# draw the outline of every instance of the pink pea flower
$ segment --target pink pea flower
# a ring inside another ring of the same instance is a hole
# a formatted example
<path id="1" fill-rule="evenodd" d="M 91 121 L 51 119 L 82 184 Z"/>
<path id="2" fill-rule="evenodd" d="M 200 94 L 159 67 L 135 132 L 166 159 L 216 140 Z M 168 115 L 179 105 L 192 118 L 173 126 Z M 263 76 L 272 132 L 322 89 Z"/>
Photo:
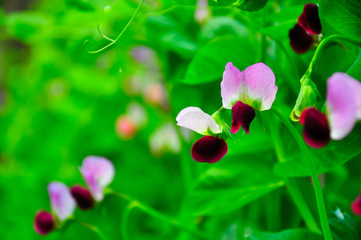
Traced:
<path id="1" fill-rule="evenodd" d="M 75 209 L 75 202 L 70 193 L 69 189 L 65 184 L 58 182 L 52 182 L 48 185 L 48 189 L 52 211 L 57 219 L 62 222 L 64 221 L 72 215 Z M 51 232 L 56 226 L 55 218 L 52 214 L 42 210 L 36 214 L 34 222 L 34 227 L 35 231 L 41 235 L 45 235 Z"/>
<path id="2" fill-rule="evenodd" d="M 115 175 L 115 171 L 113 163 L 109 160 L 103 157 L 95 156 L 89 156 L 84 159 L 82 166 L 80 167 L 80 171 L 86 183 L 91 195 L 94 200 L 98 202 L 102 200 L 104 196 L 104 190 L 112 181 Z M 86 197 L 86 194 L 84 194 L 83 197 Z M 77 202 L 81 201 L 78 198 Z M 74 197 L 77 196 L 73 194 Z"/>
<path id="3" fill-rule="evenodd" d="M 314 108 L 308 108 L 303 111 L 300 118 L 300 123 L 304 125 L 303 134 L 305 142 L 310 146 L 314 148 L 323 148 L 331 139 L 336 140 L 340 140 L 346 137 L 353 129 L 357 121 L 361 119 L 361 83 L 345 73 L 335 72 L 328 80 L 327 87 L 326 106 L 327 110 L 325 114 Z"/>
<path id="4" fill-rule="evenodd" d="M 301 54 L 307 52 L 316 42 L 314 38 L 321 34 L 322 27 L 321 24 L 318 12 L 318 5 L 309 3 L 305 5 L 302 13 L 298 19 L 298 22 L 293 29 L 291 29 L 289 33 L 290 41 L 291 46 L 296 53 Z"/>
<path id="5" fill-rule="evenodd" d="M 354 214 L 358 216 L 361 216 L 361 195 L 358 195 L 356 199 L 351 203 L 351 208 Z"/>
<path id="6" fill-rule="evenodd" d="M 207 20 L 210 16 L 210 10 L 206 7 L 208 7 L 208 0 L 198 0 L 197 3 L 197 8 L 194 16 L 196 21 L 201 24 L 207 21 Z"/>
<path id="7" fill-rule="evenodd" d="M 249 128 L 251 123 L 255 116 L 255 110 L 261 111 L 270 109 L 275 99 L 278 87 L 275 84 L 275 76 L 272 70 L 263 63 L 257 63 L 248 67 L 242 72 L 238 69 L 230 62 L 226 66 L 223 75 L 223 79 L 221 83 L 221 92 L 223 107 L 227 109 L 232 109 L 232 120 L 231 133 L 236 133 L 241 126 L 248 135 L 249 133 Z"/>
<path id="8" fill-rule="evenodd" d="M 180 112 L 176 118 L 177 125 L 183 127 L 190 129 L 200 134 L 205 136 L 196 141 L 193 146 L 191 152 L 192 156 L 195 161 L 200 162 L 214 163 L 219 161 L 228 152 L 228 147 L 224 139 L 221 138 L 217 135 L 223 132 L 221 128 L 211 116 L 204 112 L 200 108 L 194 107 L 187 107 Z"/>

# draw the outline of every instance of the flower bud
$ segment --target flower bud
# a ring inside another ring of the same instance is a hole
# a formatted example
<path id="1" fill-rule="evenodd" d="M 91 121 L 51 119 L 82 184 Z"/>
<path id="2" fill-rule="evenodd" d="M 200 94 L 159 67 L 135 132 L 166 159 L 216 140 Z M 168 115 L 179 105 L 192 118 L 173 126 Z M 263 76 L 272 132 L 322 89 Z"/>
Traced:
<path id="1" fill-rule="evenodd" d="M 46 235 L 50 233 L 55 227 L 55 221 L 53 216 L 49 213 L 45 211 L 40 211 L 36 214 L 34 222 L 34 228 L 37 233 L 41 235 Z"/>
<path id="2" fill-rule="evenodd" d="M 87 189 L 80 186 L 73 186 L 70 190 L 71 194 L 75 200 L 78 207 L 82 210 L 88 210 L 94 207 L 94 201 L 90 193 Z"/>
<path id="3" fill-rule="evenodd" d="M 314 107 L 316 104 L 316 100 L 318 91 L 315 85 L 307 78 L 309 77 L 303 77 L 301 81 L 301 87 L 300 92 L 296 101 L 296 103 L 291 114 L 291 119 L 294 121 L 299 121 L 299 119 L 303 111 L 304 110 L 309 107 Z M 309 80 L 302 80 L 306 78 Z"/>

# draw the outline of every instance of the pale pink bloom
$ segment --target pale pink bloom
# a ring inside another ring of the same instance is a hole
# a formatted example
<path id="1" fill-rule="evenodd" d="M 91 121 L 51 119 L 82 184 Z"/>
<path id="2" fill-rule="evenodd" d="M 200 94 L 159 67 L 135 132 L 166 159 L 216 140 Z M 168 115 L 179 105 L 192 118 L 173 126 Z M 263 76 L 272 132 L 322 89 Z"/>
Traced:
<path id="1" fill-rule="evenodd" d="M 239 129 L 240 125 L 248 134 L 250 124 L 255 116 L 255 110 L 261 111 L 270 109 L 275 99 L 278 87 L 275 84 L 275 76 L 272 70 L 263 63 L 257 63 L 248 67 L 242 72 L 230 62 L 226 66 L 223 75 L 223 79 L 221 83 L 221 92 L 223 107 L 227 109 L 232 109 L 232 125 L 231 132 L 236 133 Z"/>
<path id="2" fill-rule="evenodd" d="M 48 184 L 48 190 L 50 199 L 51 207 L 53 211 L 60 221 L 63 221 L 72 215 L 75 209 L 75 202 L 72 196 L 71 195 L 69 188 L 64 184 L 60 182 L 56 182 L 54 181 Z"/>
<path id="3" fill-rule="evenodd" d="M 104 190 L 112 181 L 115 175 L 115 171 L 113 163 L 109 160 L 103 157 L 95 156 L 88 156 L 83 160 L 83 164 L 80 168 L 80 171 L 93 197 L 97 201 L 101 201 L 104 196 Z"/>

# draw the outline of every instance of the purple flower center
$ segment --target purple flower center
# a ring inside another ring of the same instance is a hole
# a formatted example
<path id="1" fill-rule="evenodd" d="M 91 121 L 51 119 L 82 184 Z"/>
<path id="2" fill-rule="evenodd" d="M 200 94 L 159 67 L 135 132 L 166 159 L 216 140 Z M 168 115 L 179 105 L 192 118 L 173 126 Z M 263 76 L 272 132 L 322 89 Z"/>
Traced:
<path id="1" fill-rule="evenodd" d="M 40 211 L 36 214 L 34 222 L 34 228 L 37 233 L 41 235 L 46 235 L 50 233 L 55 227 L 55 222 L 53 216 L 49 213 L 45 211 Z"/>
<path id="2" fill-rule="evenodd" d="M 219 161 L 220 159 L 224 157 L 228 150 L 228 146 L 224 140 L 218 137 L 209 136 L 205 136 L 200 139 L 196 141 L 192 148 L 191 153 L 192 156 L 195 161 L 200 162 L 214 163 Z"/>
<path id="3" fill-rule="evenodd" d="M 330 140 L 330 130 L 327 119 L 326 115 L 314 108 L 306 108 L 302 113 L 300 117 L 300 123 L 304 125 L 303 134 L 304 139 L 306 143 L 310 146 L 314 148 L 321 148 L 325 146 Z"/>
<path id="4" fill-rule="evenodd" d="M 255 112 L 254 108 L 248 105 L 243 103 L 239 100 L 237 103 L 233 105 L 232 110 L 232 120 L 231 133 L 235 133 L 238 132 L 240 127 L 242 127 L 244 131 L 248 134 L 249 134 L 249 127 L 255 116 Z"/>
<path id="5" fill-rule="evenodd" d="M 313 35 L 317 35 L 321 33 L 321 29 L 322 29 L 320 20 L 318 12 L 318 6 L 315 4 L 310 3 L 305 5 L 302 13 L 298 19 L 298 22 L 300 26 L 310 34 Z"/>
<path id="6" fill-rule="evenodd" d="M 77 204 L 78 207 L 82 210 L 86 210 L 91 209 L 94 205 L 94 201 L 89 191 L 89 190 L 86 189 L 80 186 L 73 186 L 70 190 L 71 194 L 75 200 Z"/>
<path id="7" fill-rule="evenodd" d="M 361 198 L 359 195 L 356 200 L 352 202 L 351 208 L 354 214 L 360 216 L 361 216 Z"/>

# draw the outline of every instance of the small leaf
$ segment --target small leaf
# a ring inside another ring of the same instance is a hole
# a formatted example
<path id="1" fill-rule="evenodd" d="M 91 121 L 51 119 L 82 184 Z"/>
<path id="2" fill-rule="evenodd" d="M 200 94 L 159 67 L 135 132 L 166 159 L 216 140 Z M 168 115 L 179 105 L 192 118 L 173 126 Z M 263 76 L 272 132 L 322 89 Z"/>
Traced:
<path id="1" fill-rule="evenodd" d="M 258 232 L 260 233 L 254 233 L 247 237 L 246 240 L 307 240 L 322 240 L 323 238 L 322 236 L 311 232 L 305 229 L 290 229 L 277 233 L 264 233 Z"/>
<path id="2" fill-rule="evenodd" d="M 210 42 L 202 48 L 200 50 L 189 65 L 184 79 L 179 82 L 191 85 L 202 84 L 218 80 L 221 81 L 222 75 L 225 69 L 225 65 L 229 62 L 233 62 L 235 66 L 242 70 L 258 61 L 260 56 L 259 49 L 256 50 L 254 45 L 251 42 L 249 38 L 235 37 L 223 37 Z"/>

